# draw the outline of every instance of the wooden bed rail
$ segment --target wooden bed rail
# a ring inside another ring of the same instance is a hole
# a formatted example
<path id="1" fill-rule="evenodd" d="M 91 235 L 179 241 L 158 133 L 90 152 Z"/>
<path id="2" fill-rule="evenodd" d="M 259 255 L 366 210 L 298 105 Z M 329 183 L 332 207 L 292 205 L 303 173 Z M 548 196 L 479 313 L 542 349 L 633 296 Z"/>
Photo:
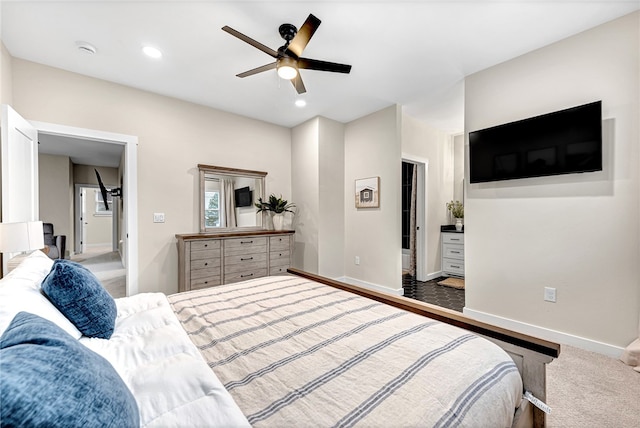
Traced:
<path id="1" fill-rule="evenodd" d="M 288 268 L 289 273 L 309 279 L 357 294 L 427 317 L 459 327 L 487 337 L 492 338 L 540 353 L 555 358 L 559 357 L 560 349 L 559 344 L 478 321 L 468 317 L 458 312 L 401 296 L 385 293 L 354 285 L 344 283 L 294 268 Z"/>

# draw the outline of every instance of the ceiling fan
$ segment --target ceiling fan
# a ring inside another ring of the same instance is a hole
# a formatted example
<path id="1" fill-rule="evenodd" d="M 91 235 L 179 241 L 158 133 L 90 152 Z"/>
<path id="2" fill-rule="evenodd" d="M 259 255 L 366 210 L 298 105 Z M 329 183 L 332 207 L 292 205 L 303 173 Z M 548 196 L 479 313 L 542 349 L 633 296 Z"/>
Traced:
<path id="1" fill-rule="evenodd" d="M 300 57 L 321 22 L 318 18 L 310 14 L 299 30 L 293 24 L 282 24 L 279 28 L 280 35 L 285 40 L 285 44 L 276 51 L 227 26 L 223 26 L 222 30 L 259 49 L 274 58 L 276 61 L 236 75 L 242 78 L 270 70 L 276 69 L 280 77 L 291 81 L 298 94 L 306 93 L 306 89 L 299 72 L 300 69 L 305 69 L 343 73 L 350 73 L 351 65 L 342 64 Z"/>

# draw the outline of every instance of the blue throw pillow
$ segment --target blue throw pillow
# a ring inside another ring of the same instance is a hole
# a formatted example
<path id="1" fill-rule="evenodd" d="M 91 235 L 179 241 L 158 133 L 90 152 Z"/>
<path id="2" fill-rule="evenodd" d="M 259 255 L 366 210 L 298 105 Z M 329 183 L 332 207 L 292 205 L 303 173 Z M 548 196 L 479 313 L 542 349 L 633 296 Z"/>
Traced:
<path id="1" fill-rule="evenodd" d="M 134 397 L 118 374 L 108 361 L 83 345 L 55 324 L 38 316 L 25 312 L 19 312 L 0 339 L 0 419 L 2 426 L 13 427 L 23 426 L 80 427 L 138 427 L 140 423 L 138 406 Z"/>
<path id="2" fill-rule="evenodd" d="M 109 339 L 114 331 L 117 310 L 115 302 L 93 273 L 78 263 L 62 259 L 55 260 L 50 272 L 44 279 L 41 286 L 44 293 L 50 300 L 76 327 L 84 336 Z"/>

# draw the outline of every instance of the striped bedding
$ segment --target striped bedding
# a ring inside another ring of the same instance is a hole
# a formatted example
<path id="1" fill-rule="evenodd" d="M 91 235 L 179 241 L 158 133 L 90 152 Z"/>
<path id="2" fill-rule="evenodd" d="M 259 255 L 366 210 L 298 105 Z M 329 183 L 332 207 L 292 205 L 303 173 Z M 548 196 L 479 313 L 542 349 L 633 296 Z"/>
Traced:
<path id="1" fill-rule="evenodd" d="M 516 367 L 508 355 L 496 345 L 467 331 L 296 276 L 268 277 L 169 296 L 169 300 L 183 327 L 253 426 L 258 427 L 356 426 L 377 427 L 415 426 L 510 427 L 522 394 L 522 382 Z"/>

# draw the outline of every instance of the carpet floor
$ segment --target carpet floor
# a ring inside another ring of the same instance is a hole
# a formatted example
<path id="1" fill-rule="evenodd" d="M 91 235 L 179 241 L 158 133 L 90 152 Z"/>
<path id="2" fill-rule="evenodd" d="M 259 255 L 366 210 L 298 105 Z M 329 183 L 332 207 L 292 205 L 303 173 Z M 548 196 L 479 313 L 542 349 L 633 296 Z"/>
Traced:
<path id="1" fill-rule="evenodd" d="M 122 263 L 119 253 L 114 251 L 102 252 L 96 251 L 74 255 L 71 259 L 81 264 L 91 271 L 98 279 L 113 298 L 126 297 L 126 271 Z"/>
<path id="2" fill-rule="evenodd" d="M 635 372 L 632 367 L 626 365 L 620 360 L 566 345 L 562 345 L 560 357 L 547 366 L 547 402 L 553 410 L 548 416 L 548 426 L 555 428 L 640 428 L 640 373 Z"/>

